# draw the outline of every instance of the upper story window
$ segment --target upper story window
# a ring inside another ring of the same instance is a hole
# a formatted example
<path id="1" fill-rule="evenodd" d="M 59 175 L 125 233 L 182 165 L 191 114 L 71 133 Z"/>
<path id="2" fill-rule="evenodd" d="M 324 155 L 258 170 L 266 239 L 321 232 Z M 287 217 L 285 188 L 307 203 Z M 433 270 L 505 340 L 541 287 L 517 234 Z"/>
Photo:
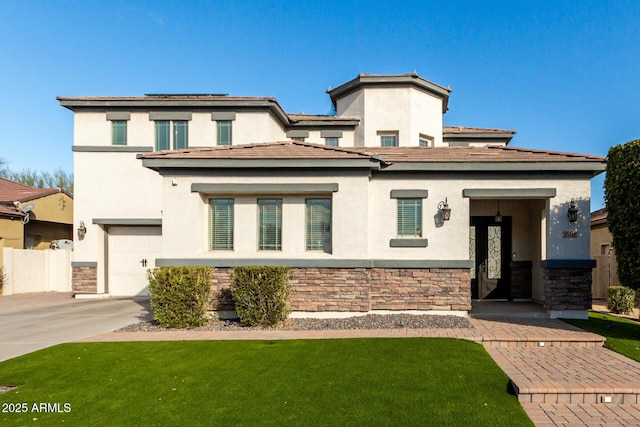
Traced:
<path id="1" fill-rule="evenodd" d="M 236 112 L 232 111 L 215 111 L 211 113 L 211 120 L 216 122 L 216 145 L 232 145 L 232 132 L 233 122 L 236 118 Z"/>
<path id="2" fill-rule="evenodd" d="M 419 146 L 426 147 L 433 147 L 434 145 L 434 138 L 431 136 L 423 134 L 419 134 Z"/>
<path id="3" fill-rule="evenodd" d="M 112 145 L 127 145 L 127 121 L 123 120 L 111 120 L 112 134 Z"/>
<path id="4" fill-rule="evenodd" d="M 106 120 L 111 122 L 111 145 L 127 145 L 127 121 L 130 120 L 130 112 L 116 111 L 107 111 L 106 116 Z"/>
<path id="5" fill-rule="evenodd" d="M 325 140 L 325 145 L 330 146 L 335 146 L 335 147 L 339 146 L 339 138 L 337 137 L 326 137 Z"/>
<path id="6" fill-rule="evenodd" d="M 398 146 L 398 133 L 396 132 L 378 132 L 378 134 L 380 138 L 380 145 L 383 147 L 393 147 Z"/>
<path id="7" fill-rule="evenodd" d="M 265 250 L 278 251 L 282 250 L 282 199 L 258 199 L 258 250 Z"/>
<path id="8" fill-rule="evenodd" d="M 174 150 L 183 149 L 188 147 L 188 121 L 181 121 L 157 120 L 155 123 L 155 151 L 166 150 Z"/>
<path id="9" fill-rule="evenodd" d="M 216 121 L 217 129 L 217 145 L 232 145 L 232 121 Z"/>

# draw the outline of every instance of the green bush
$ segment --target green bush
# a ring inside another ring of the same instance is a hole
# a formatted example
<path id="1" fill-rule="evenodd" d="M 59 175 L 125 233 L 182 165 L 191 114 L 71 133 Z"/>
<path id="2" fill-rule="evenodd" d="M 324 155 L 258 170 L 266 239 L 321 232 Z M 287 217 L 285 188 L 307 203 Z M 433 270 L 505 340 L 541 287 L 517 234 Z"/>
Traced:
<path id="1" fill-rule="evenodd" d="M 613 286 L 608 288 L 608 310 L 617 314 L 628 314 L 633 312 L 635 292 L 631 288 L 620 286 Z"/>
<path id="2" fill-rule="evenodd" d="M 640 239 L 640 196 L 640 140 L 635 140 L 627 143 L 611 147 L 608 153 L 606 174 L 604 187 L 607 212 L 607 223 L 612 236 L 618 264 L 617 272 L 621 285 L 640 290 Z"/>
<path id="3" fill-rule="evenodd" d="M 204 325 L 207 321 L 205 315 L 210 293 L 210 279 L 213 271 L 212 267 L 188 267 L 160 267 L 148 271 L 149 289 L 151 297 L 151 306 L 153 310 L 154 320 L 161 326 L 172 328 L 191 328 Z"/>
<path id="4" fill-rule="evenodd" d="M 290 281 L 292 277 L 291 267 L 262 266 L 233 267 L 231 277 L 231 292 L 234 300 L 236 312 L 243 324 L 254 326 L 273 326 L 287 319 L 289 312 L 288 298 L 290 293 Z"/>

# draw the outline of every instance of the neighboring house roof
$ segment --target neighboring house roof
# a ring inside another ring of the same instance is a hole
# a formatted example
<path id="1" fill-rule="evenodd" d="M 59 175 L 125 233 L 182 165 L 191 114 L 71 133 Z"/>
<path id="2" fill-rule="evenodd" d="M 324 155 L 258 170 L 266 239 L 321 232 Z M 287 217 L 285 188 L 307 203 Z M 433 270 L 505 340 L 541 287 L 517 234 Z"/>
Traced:
<path id="1" fill-rule="evenodd" d="M 14 219 L 18 218 L 22 218 L 26 216 L 26 214 L 20 211 L 16 208 L 12 206 L 4 206 L 0 205 L 0 217 L 6 217 Z"/>
<path id="2" fill-rule="evenodd" d="M 8 202 L 10 203 L 15 201 L 24 202 L 36 199 L 58 193 L 64 193 L 70 197 L 72 197 L 70 193 L 60 188 L 36 188 L 23 184 L 3 178 L 0 178 L 0 202 Z"/>
<path id="3" fill-rule="evenodd" d="M 259 160 L 264 161 L 301 159 L 310 160 L 361 160 L 357 165 L 372 167 L 377 163 L 381 169 L 396 170 L 486 171 L 490 170 L 503 171 L 582 171 L 597 174 L 605 169 L 605 158 L 600 156 L 499 146 L 468 147 L 335 147 L 296 141 L 287 141 L 272 143 L 192 148 L 181 150 L 163 151 L 137 155 L 143 161 L 143 165 L 155 169 L 161 167 L 243 167 L 237 162 L 225 164 L 224 160 L 233 161 Z M 215 163 L 189 163 L 190 160 L 215 161 Z M 292 167 L 303 167 L 312 165 L 303 163 L 293 163 Z M 258 165 L 247 162 L 245 167 Z"/>
<path id="4" fill-rule="evenodd" d="M 606 208 L 605 208 L 598 210 L 591 213 L 591 225 L 593 226 L 597 225 L 606 224 L 608 214 Z"/>
<path id="5" fill-rule="evenodd" d="M 457 126 L 443 126 L 443 139 L 449 142 L 450 147 L 451 146 L 469 145 L 469 142 L 487 143 L 493 141 L 499 141 L 508 144 L 517 132 L 513 130 L 509 130 L 490 128 L 481 128 Z"/>
<path id="6" fill-rule="evenodd" d="M 408 74 L 392 75 L 364 74 L 360 74 L 354 79 L 335 88 L 327 90 L 335 108 L 337 100 L 365 86 L 388 87 L 411 86 L 431 94 L 442 99 L 443 103 L 441 112 L 445 113 L 448 108 L 448 100 L 451 89 L 441 86 L 422 78 L 416 73 L 406 73 Z"/>

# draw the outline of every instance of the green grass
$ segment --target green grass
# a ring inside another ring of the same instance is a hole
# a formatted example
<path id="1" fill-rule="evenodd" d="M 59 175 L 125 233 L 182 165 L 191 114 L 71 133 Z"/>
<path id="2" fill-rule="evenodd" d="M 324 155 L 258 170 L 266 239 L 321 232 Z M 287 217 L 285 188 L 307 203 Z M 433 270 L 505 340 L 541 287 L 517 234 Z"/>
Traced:
<path id="1" fill-rule="evenodd" d="M 0 413 L 0 425 L 28 425 L 37 417 L 37 424 L 158 426 L 165 425 L 368 425 L 474 425 L 509 426 L 532 425 L 515 397 L 507 392 L 507 377 L 479 344 L 460 339 L 408 339 L 299 340 L 295 341 L 209 341 L 64 344 L 0 363 L 0 385 L 20 385 L 18 389 L 0 395 L 0 403 L 26 403 L 30 411 L 34 403 L 68 403 L 72 410 L 67 413 Z"/>
<path id="2" fill-rule="evenodd" d="M 589 312 L 589 320 L 564 320 L 567 322 L 586 330 L 606 337 L 605 343 L 606 347 L 630 358 L 640 362 L 640 324 L 639 322 L 615 316 L 610 314 L 604 314 L 596 312 Z"/>

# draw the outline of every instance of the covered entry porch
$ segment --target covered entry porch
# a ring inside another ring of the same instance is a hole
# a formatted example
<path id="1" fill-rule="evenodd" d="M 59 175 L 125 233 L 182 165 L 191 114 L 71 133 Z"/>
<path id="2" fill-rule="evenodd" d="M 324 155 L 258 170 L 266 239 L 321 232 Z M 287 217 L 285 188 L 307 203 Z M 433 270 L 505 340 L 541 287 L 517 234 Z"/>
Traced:
<path id="1" fill-rule="evenodd" d="M 589 229 L 582 224 L 586 219 L 572 221 L 568 216 L 569 208 L 588 213 L 588 199 L 577 202 L 572 199 L 558 204 L 556 188 L 540 188 L 536 189 L 487 189 L 465 190 L 464 195 L 469 198 L 469 257 L 471 261 L 471 297 L 474 308 L 472 312 L 490 307 L 494 315 L 501 310 L 514 314 L 522 304 L 488 304 L 499 301 L 536 303 L 528 306 L 526 310 L 538 317 L 536 305 L 550 317 L 573 317 L 584 318 L 591 305 L 590 287 L 592 262 L 586 257 L 581 256 L 581 241 L 589 242 Z"/>

